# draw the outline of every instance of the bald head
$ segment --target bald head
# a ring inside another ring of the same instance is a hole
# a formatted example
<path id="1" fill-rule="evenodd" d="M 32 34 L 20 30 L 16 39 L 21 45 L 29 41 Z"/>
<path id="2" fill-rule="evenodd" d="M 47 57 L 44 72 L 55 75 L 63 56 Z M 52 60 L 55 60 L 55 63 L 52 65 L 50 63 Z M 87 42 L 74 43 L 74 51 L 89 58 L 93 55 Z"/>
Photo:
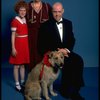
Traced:
<path id="1" fill-rule="evenodd" d="M 59 2 L 57 2 L 53 4 L 52 9 L 53 16 L 56 21 L 59 21 L 61 19 L 64 12 L 63 5 Z"/>
<path id="2" fill-rule="evenodd" d="M 59 2 L 57 2 L 53 4 L 52 8 L 54 9 L 58 7 L 61 7 L 59 8 L 63 9 L 63 5 Z"/>

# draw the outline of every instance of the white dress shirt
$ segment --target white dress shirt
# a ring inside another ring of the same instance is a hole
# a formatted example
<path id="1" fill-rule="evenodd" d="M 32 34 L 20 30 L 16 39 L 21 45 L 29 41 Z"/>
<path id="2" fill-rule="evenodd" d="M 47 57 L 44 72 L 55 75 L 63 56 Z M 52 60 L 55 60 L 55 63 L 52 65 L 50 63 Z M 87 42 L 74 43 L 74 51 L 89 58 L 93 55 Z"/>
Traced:
<path id="1" fill-rule="evenodd" d="M 56 24 L 58 28 L 61 40 L 63 43 L 63 24 L 61 23 L 57 24 L 56 22 Z M 62 21 L 62 18 L 59 20 Z"/>

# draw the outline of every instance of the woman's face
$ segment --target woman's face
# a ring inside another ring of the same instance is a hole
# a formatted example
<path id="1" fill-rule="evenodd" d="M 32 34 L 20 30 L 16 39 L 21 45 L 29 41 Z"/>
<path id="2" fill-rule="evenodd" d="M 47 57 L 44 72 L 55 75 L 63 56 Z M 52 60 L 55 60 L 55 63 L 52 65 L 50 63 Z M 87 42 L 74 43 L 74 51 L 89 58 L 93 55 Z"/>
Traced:
<path id="1" fill-rule="evenodd" d="M 25 17 L 26 13 L 26 8 L 22 7 L 19 9 L 19 16 L 21 17 Z"/>

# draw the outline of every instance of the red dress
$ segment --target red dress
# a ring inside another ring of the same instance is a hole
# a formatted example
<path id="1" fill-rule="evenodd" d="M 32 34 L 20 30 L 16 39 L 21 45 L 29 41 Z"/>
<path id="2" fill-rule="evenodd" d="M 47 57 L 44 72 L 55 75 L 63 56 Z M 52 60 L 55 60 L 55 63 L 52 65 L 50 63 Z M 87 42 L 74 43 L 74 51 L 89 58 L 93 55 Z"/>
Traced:
<path id="1" fill-rule="evenodd" d="M 10 64 L 28 64 L 29 62 L 29 53 L 28 40 L 28 36 L 24 37 L 17 37 L 16 35 L 15 40 L 15 48 L 17 52 L 16 58 L 15 56 L 14 58 L 11 54 L 9 61 Z M 20 17 L 16 16 L 15 19 L 14 18 L 11 24 L 11 31 L 15 31 L 18 35 L 19 36 L 28 35 L 28 31 L 27 24 L 25 23 L 23 23 L 22 19 Z M 25 18 L 24 21 L 26 21 Z"/>

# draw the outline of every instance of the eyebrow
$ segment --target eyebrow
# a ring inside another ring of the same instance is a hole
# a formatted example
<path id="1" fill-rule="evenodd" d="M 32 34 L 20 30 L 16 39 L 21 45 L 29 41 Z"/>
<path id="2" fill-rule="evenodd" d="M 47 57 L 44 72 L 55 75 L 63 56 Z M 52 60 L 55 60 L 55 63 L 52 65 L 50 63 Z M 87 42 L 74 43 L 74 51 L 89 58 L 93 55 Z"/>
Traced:
<path id="1" fill-rule="evenodd" d="M 61 12 L 63 11 L 59 11 L 51 10 L 54 12 Z"/>

